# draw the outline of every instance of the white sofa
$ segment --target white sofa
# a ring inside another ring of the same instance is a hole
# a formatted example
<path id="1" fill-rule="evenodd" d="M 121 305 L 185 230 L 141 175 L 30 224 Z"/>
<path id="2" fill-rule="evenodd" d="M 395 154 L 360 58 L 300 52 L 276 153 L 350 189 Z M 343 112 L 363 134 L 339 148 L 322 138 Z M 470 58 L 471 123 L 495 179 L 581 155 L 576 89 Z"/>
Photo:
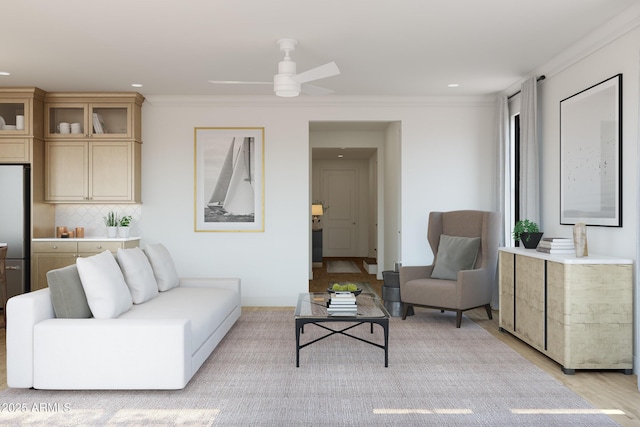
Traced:
<path id="1" fill-rule="evenodd" d="M 130 305 L 128 310 L 114 318 L 57 318 L 50 288 L 12 297 L 7 304 L 7 383 L 9 387 L 45 389 L 181 389 L 186 385 L 241 315 L 240 279 L 195 278 L 191 279 L 178 279 L 178 285 L 162 292 L 156 292 L 152 298 L 144 302 Z M 63 278 L 74 272 L 73 267 L 66 267 Z"/>

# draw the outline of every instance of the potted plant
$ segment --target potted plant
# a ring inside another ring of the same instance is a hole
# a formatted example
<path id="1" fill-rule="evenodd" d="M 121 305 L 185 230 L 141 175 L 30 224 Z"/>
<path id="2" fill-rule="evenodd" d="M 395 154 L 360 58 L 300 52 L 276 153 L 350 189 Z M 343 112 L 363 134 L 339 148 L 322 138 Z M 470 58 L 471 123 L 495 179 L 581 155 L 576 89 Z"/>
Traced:
<path id="1" fill-rule="evenodd" d="M 118 231 L 119 237 L 125 238 L 129 237 L 130 233 L 130 226 L 132 218 L 129 214 L 128 216 L 124 216 L 119 220 L 119 224 Z"/>
<path id="2" fill-rule="evenodd" d="M 107 237 L 111 238 L 115 238 L 117 235 L 118 226 L 119 222 L 117 215 L 113 211 L 109 211 L 109 213 L 104 217 L 105 223 L 107 227 Z"/>
<path id="3" fill-rule="evenodd" d="M 534 222 L 527 219 L 516 222 L 513 230 L 512 235 L 515 241 L 521 241 L 525 248 L 530 249 L 535 249 L 537 246 L 543 234 L 540 230 L 538 225 Z"/>

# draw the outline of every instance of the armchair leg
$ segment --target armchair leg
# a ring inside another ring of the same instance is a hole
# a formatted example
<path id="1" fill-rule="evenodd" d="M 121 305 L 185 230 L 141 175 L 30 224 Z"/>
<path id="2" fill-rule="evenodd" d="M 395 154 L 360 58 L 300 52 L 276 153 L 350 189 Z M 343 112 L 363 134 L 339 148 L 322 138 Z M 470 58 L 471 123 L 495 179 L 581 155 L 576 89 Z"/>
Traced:
<path id="1" fill-rule="evenodd" d="M 456 313 L 456 328 L 460 328 L 461 327 L 462 315 L 462 310 L 457 310 Z"/>
<path id="2" fill-rule="evenodd" d="M 489 319 L 492 320 L 492 313 L 491 306 L 492 305 L 489 304 L 485 305 L 485 308 Z"/>
<path id="3" fill-rule="evenodd" d="M 407 315 L 409 310 L 412 306 L 412 305 L 402 302 L 402 320 L 406 320 Z"/>

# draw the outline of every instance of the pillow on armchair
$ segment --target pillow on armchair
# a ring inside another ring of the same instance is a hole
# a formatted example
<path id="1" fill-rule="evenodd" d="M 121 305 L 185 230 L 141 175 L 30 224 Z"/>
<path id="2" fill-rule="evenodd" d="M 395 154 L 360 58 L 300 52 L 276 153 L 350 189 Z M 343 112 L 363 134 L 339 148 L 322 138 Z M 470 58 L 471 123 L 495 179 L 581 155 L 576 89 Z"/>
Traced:
<path id="1" fill-rule="evenodd" d="M 480 236 L 475 238 L 455 236 L 441 235 L 434 267 L 430 278 L 436 279 L 457 280 L 457 275 L 460 270 L 466 270 L 473 269 L 475 264 L 480 243 Z"/>

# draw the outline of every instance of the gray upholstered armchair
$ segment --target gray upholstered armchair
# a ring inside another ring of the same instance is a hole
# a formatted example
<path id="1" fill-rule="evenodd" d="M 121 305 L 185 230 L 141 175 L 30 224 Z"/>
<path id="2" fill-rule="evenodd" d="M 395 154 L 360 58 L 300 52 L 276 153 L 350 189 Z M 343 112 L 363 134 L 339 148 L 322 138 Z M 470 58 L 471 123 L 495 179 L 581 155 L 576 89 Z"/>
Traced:
<path id="1" fill-rule="evenodd" d="M 431 212 L 429 216 L 428 233 L 428 240 L 434 254 L 434 264 L 427 266 L 406 266 L 399 268 L 400 292 L 403 309 L 402 319 L 406 319 L 406 314 L 410 307 L 418 306 L 457 312 L 456 327 L 461 327 L 462 311 L 485 306 L 489 319 L 492 319 L 491 302 L 497 267 L 498 248 L 500 231 L 500 214 L 496 212 L 465 210 L 446 212 Z"/>

